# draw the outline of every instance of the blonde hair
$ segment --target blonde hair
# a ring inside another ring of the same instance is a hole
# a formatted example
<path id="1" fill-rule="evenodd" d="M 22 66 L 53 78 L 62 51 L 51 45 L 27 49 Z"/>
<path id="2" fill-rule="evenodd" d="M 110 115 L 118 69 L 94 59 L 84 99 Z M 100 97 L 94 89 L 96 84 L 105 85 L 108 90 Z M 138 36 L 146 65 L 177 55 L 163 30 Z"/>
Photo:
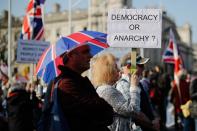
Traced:
<path id="1" fill-rule="evenodd" d="M 117 68 L 116 61 L 115 57 L 111 54 L 109 53 L 105 53 L 107 54 L 103 54 L 94 59 L 92 66 L 92 71 L 91 69 L 92 76 L 91 80 L 95 87 L 100 86 L 106 84 L 112 85 L 116 80 L 116 76 L 115 73 L 117 73 Z"/>

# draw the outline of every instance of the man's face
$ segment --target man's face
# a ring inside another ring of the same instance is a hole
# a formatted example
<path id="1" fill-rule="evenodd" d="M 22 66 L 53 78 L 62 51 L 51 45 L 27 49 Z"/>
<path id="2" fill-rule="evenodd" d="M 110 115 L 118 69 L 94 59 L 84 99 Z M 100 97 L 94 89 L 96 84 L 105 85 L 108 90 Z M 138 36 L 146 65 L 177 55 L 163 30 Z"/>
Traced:
<path id="1" fill-rule="evenodd" d="M 79 47 L 73 51 L 74 59 L 75 64 L 76 68 L 82 72 L 88 69 L 89 69 L 90 65 L 90 60 L 92 57 L 92 55 L 90 53 L 90 49 L 88 45 L 84 45 L 80 47 Z"/>

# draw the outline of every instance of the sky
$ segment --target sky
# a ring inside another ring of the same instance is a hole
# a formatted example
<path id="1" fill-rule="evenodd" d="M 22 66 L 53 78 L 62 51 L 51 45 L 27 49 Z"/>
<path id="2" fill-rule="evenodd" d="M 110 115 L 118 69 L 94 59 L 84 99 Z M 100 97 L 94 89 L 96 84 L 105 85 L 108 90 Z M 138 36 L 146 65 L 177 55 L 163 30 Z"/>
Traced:
<path id="1" fill-rule="evenodd" d="M 168 16 L 174 20 L 177 26 L 178 27 L 179 27 L 187 23 L 189 23 L 192 27 L 193 34 L 192 39 L 194 43 L 197 43 L 197 9 L 196 4 L 197 6 L 197 0 L 132 0 L 132 3 L 133 7 L 138 8 L 142 8 L 154 6 L 158 6 L 163 7 L 166 11 Z M 28 3 L 28 0 L 12 0 L 12 14 L 16 16 L 21 16 L 25 15 L 25 10 Z M 64 9 L 68 8 L 68 0 L 46 0 L 45 5 L 45 12 L 47 13 L 52 11 L 52 5 L 55 3 L 60 3 L 61 7 L 61 10 L 66 10 Z M 0 8 L 0 12 L 2 12 L 2 10 L 8 9 L 8 0 L 0 0 L 1 1 Z M 79 6 L 79 8 L 83 8 L 87 7 L 88 4 L 87 3 L 88 0 L 72 0 L 73 2 L 82 1 L 78 4 Z M 74 7 L 72 8 L 76 8 L 78 7 Z"/>

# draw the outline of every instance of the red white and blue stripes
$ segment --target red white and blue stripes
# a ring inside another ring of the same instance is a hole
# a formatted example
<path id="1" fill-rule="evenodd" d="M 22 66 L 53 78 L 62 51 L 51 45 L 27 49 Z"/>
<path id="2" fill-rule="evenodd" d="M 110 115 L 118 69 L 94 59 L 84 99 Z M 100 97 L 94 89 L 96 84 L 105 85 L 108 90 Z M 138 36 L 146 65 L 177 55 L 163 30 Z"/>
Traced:
<path id="1" fill-rule="evenodd" d="M 46 83 L 47 83 L 55 77 L 60 73 L 58 69 L 57 68 L 58 65 L 62 64 L 62 61 L 60 57 L 59 56 L 64 53 L 64 52 L 69 51 L 81 45 L 82 44 L 87 44 L 89 45 L 91 50 L 91 54 L 94 55 L 106 48 L 108 47 L 108 43 L 107 45 L 106 42 L 107 34 L 99 32 L 93 31 L 81 31 L 72 34 L 66 37 L 61 37 L 57 42 L 55 45 L 52 45 L 47 49 L 45 51 L 42 55 L 37 65 L 36 69 L 36 73 L 40 78 L 41 76 Z"/>
<path id="2" fill-rule="evenodd" d="M 164 51 L 163 60 L 166 63 L 170 63 L 174 64 L 174 79 L 176 84 L 178 85 L 179 82 L 178 77 L 178 73 L 183 67 L 183 62 L 180 55 L 179 54 L 177 45 L 174 34 L 172 30 L 173 29 L 170 29 L 169 40 L 169 44 L 166 50 Z"/>
<path id="3" fill-rule="evenodd" d="M 44 32 L 44 28 L 42 18 L 42 11 L 41 4 L 45 3 L 44 2 L 44 0 L 30 0 L 29 4 L 28 5 L 26 10 L 26 14 L 23 21 L 22 32 L 20 38 L 20 39 L 27 40 L 41 40 L 43 38 Z"/>

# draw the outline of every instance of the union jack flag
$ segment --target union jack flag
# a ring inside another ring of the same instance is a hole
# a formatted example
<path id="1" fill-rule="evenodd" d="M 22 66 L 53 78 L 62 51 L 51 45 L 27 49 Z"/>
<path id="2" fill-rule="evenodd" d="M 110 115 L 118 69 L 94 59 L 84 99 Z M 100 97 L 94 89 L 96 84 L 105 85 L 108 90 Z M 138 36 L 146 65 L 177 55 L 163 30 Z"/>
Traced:
<path id="1" fill-rule="evenodd" d="M 174 64 L 174 60 L 173 47 L 173 41 L 170 41 L 165 51 L 164 52 L 163 57 L 163 61 L 166 63 L 170 63 Z"/>
<path id="2" fill-rule="evenodd" d="M 165 51 L 164 52 L 163 57 L 163 61 L 166 63 L 170 63 L 174 64 L 174 79 L 176 84 L 178 85 L 179 82 L 178 77 L 178 73 L 182 68 L 183 70 L 183 62 L 180 55 L 179 54 L 178 50 L 177 45 L 174 34 L 172 30 L 173 29 L 170 29 L 169 40 L 169 44 Z"/>
<path id="3" fill-rule="evenodd" d="M 22 32 L 20 38 L 24 40 L 41 40 L 43 38 L 44 30 L 42 18 L 42 10 L 41 5 L 44 4 L 44 0 L 30 0 L 30 1 L 27 7 L 26 12 L 26 16 L 25 16 L 23 21 Z"/>

